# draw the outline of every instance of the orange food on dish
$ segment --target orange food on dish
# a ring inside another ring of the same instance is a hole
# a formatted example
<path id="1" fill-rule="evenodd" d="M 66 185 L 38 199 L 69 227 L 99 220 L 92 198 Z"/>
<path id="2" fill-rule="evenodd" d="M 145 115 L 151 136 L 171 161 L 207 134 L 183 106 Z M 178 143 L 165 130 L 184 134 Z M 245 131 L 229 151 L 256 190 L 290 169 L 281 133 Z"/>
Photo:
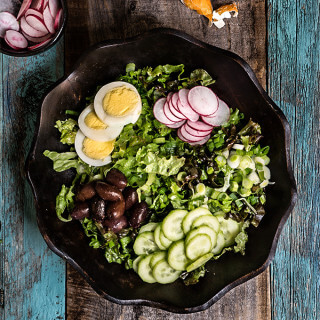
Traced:
<path id="1" fill-rule="evenodd" d="M 212 21 L 212 14 L 213 10 L 212 5 L 210 0 L 183 0 L 182 2 L 189 8 L 192 10 L 196 10 L 197 12 L 198 13 L 205 16 L 206 17 L 211 21 Z"/>

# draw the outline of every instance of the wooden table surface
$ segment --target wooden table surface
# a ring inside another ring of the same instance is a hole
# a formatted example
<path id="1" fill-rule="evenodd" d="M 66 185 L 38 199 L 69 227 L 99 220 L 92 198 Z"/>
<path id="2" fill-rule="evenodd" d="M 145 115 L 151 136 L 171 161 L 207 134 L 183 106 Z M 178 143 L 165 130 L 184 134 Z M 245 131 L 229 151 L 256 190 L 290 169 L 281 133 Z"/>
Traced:
<path id="1" fill-rule="evenodd" d="M 105 319 L 244 319 L 265 320 L 320 319 L 320 215 L 319 211 L 320 197 L 320 147 L 319 121 L 320 117 L 320 73 L 319 0 L 239 0 L 239 17 L 228 21 L 224 28 L 207 27 L 206 21 L 185 7 L 177 0 L 68 0 L 69 18 L 64 38 L 50 50 L 40 55 L 28 58 L 16 58 L 0 55 L 1 76 L 0 91 L 0 215 L 0 240 L 0 282 L 1 296 L 0 319 L 12 320 L 25 319 L 49 320 L 54 319 L 82 320 Z M 292 129 L 291 146 L 291 157 L 298 188 L 298 202 L 281 235 L 274 261 L 268 269 L 257 277 L 235 288 L 207 310 L 196 314 L 180 315 L 141 306 L 120 306 L 100 298 L 70 266 L 48 249 L 37 228 L 34 204 L 31 190 L 25 178 L 24 165 L 33 136 L 35 121 L 40 105 L 41 98 L 51 84 L 70 71 L 74 62 L 89 45 L 105 40 L 131 37 L 157 27 L 168 27 L 181 30 L 205 42 L 235 52 L 247 61 L 254 70 L 260 82 L 286 115 Z M 214 7 L 229 1 L 214 0 Z"/>

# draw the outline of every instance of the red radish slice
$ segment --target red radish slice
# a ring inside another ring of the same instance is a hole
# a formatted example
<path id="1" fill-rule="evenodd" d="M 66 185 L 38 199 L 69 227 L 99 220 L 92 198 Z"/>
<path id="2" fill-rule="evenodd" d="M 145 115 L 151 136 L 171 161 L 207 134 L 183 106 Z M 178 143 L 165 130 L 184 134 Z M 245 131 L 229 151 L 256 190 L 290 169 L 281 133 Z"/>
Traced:
<path id="1" fill-rule="evenodd" d="M 190 90 L 188 89 L 180 89 L 178 92 L 178 97 L 182 105 L 187 105 L 189 104 L 188 99 L 188 94 Z"/>
<path id="2" fill-rule="evenodd" d="M 8 30 L 5 35 L 5 39 L 8 45 L 15 49 L 23 49 L 27 47 L 28 45 L 28 43 L 25 37 L 20 33 L 14 30 Z"/>
<path id="3" fill-rule="evenodd" d="M 182 120 L 184 119 L 179 118 L 172 114 L 172 113 L 169 108 L 169 104 L 167 101 L 164 105 L 163 109 L 166 117 L 171 121 L 174 122 L 178 122 Z"/>
<path id="4" fill-rule="evenodd" d="M 39 38 L 44 36 L 48 34 L 48 32 L 45 32 L 39 31 L 31 27 L 26 21 L 25 17 L 23 16 L 21 19 L 21 28 L 22 32 L 26 34 L 31 37 Z"/>
<path id="5" fill-rule="evenodd" d="M 160 122 L 166 125 L 171 125 L 175 123 L 166 117 L 163 109 L 166 102 L 166 98 L 161 98 L 157 100 L 153 108 L 154 117 Z"/>
<path id="6" fill-rule="evenodd" d="M 188 96 L 188 100 L 190 105 L 192 109 L 200 115 L 205 116 L 213 115 L 217 110 L 219 106 L 219 103 L 218 98 L 215 94 L 210 88 L 203 86 L 196 86 L 189 91 Z"/>
<path id="7" fill-rule="evenodd" d="M 174 116 L 182 120 L 186 120 L 186 117 L 183 115 L 173 107 L 173 102 L 172 104 L 171 99 L 168 103 L 167 101 L 169 108 L 169 109 Z"/>
<path id="8" fill-rule="evenodd" d="M 182 120 L 184 121 L 177 122 L 171 125 L 166 125 L 170 128 L 176 129 L 182 126 L 186 121 L 187 120 Z"/>
<path id="9" fill-rule="evenodd" d="M 212 130 L 213 128 L 213 126 L 207 124 L 201 121 L 191 122 L 193 121 L 189 121 L 187 122 L 188 126 L 189 126 L 194 129 L 200 131 L 207 131 L 207 132 Z"/>
<path id="10" fill-rule="evenodd" d="M 48 29 L 46 27 L 44 23 L 38 16 L 32 15 L 28 15 L 26 18 L 27 23 L 32 27 L 37 30 L 40 31 L 48 33 Z"/>
<path id="11" fill-rule="evenodd" d="M 25 0 L 23 1 L 18 14 L 17 16 L 17 20 L 19 20 L 25 13 L 29 8 L 32 2 L 32 0 Z"/>
<path id="12" fill-rule="evenodd" d="M 44 9 L 43 13 L 43 17 L 46 28 L 48 29 L 51 34 L 53 34 L 55 33 L 55 29 L 54 27 L 55 21 L 50 12 L 49 6 L 48 6 Z"/>
<path id="13" fill-rule="evenodd" d="M 178 93 L 174 93 L 172 96 L 171 101 L 172 105 L 175 109 L 179 111 L 177 103 L 178 103 L 179 98 Z"/>
<path id="14" fill-rule="evenodd" d="M 45 36 L 41 37 L 34 37 L 30 36 L 27 34 L 23 32 L 22 33 L 26 39 L 30 41 L 31 42 L 36 43 L 40 43 L 49 39 L 52 35 L 49 33 L 48 32 Z"/>
<path id="15" fill-rule="evenodd" d="M 60 4 L 59 6 L 59 1 L 57 0 L 49 0 L 48 2 L 48 6 L 52 17 L 53 17 L 54 20 L 55 18 L 56 17 L 59 10 Z"/>
<path id="16" fill-rule="evenodd" d="M 185 138 L 181 133 L 181 126 L 177 131 L 177 135 L 179 138 L 181 140 L 185 142 L 190 143 L 190 141 Z"/>
<path id="17" fill-rule="evenodd" d="M 180 112 L 182 114 L 189 120 L 192 121 L 197 121 L 199 118 L 199 114 L 198 114 L 193 110 L 189 104 L 183 106 L 180 100 L 178 100 L 177 105 Z"/>
<path id="18" fill-rule="evenodd" d="M 28 9 L 25 14 L 24 16 L 26 17 L 30 15 L 38 16 L 42 21 L 43 19 L 43 14 L 40 12 L 34 9 Z"/>
<path id="19" fill-rule="evenodd" d="M 220 126 L 228 121 L 230 116 L 230 110 L 227 104 L 223 101 L 219 99 L 219 107 L 217 112 L 211 117 L 207 117 L 201 116 L 201 119 L 206 123 L 209 125 L 214 126 Z"/>
<path id="20" fill-rule="evenodd" d="M 31 8 L 36 10 L 39 11 L 43 11 L 43 6 L 44 0 L 33 0 L 31 6 L 30 6 Z"/>
<path id="21" fill-rule="evenodd" d="M 192 128 L 187 124 L 185 126 L 185 130 L 190 134 L 193 136 L 198 137 L 204 137 L 208 135 L 210 135 L 210 134 L 212 130 L 208 131 L 199 131 Z"/>
<path id="22" fill-rule="evenodd" d="M 190 142 L 196 142 L 200 141 L 204 138 L 203 136 L 197 137 L 194 136 L 187 132 L 185 126 L 186 126 L 185 124 L 179 128 L 180 133 L 184 138 L 186 140 Z"/>
<path id="23" fill-rule="evenodd" d="M 30 50 L 34 50 L 40 48 L 44 46 L 51 41 L 51 39 L 47 39 L 49 40 L 46 40 L 42 42 L 32 46 L 30 46 L 26 49 Z"/>
<path id="24" fill-rule="evenodd" d="M 11 13 L 7 12 L 0 12 L 0 37 L 2 38 L 4 37 L 7 30 L 12 30 L 19 31 L 19 24 L 17 20 Z"/>
<path id="25" fill-rule="evenodd" d="M 54 27 L 56 31 L 60 28 L 63 20 L 62 17 L 63 19 L 63 12 L 62 7 L 58 12 L 56 17 L 55 20 Z"/>
<path id="26" fill-rule="evenodd" d="M 205 137 L 200 141 L 198 142 L 190 142 L 190 145 L 194 146 L 198 145 L 202 145 L 206 143 L 210 139 L 211 135 L 209 135 Z"/>

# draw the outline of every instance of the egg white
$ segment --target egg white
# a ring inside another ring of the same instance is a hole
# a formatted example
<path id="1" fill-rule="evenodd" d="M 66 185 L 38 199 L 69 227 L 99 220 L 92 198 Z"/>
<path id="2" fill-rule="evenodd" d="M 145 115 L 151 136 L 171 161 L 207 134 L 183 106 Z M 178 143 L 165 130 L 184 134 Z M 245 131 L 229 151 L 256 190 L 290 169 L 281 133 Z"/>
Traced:
<path id="1" fill-rule="evenodd" d="M 99 166 L 103 166 L 111 162 L 112 160 L 110 155 L 103 159 L 93 159 L 87 156 L 83 151 L 83 144 L 84 140 L 86 137 L 81 130 L 78 130 L 78 131 L 75 138 L 75 149 L 77 153 L 81 160 L 90 165 L 98 167 Z"/>
<path id="2" fill-rule="evenodd" d="M 126 125 L 130 123 L 135 123 L 138 119 L 141 113 L 142 109 L 142 105 L 140 96 L 136 88 L 132 85 L 126 82 L 120 81 L 115 81 L 117 82 L 112 82 L 100 88 L 96 95 L 94 99 L 94 109 L 97 115 L 101 120 L 103 122 L 109 126 L 122 126 Z M 103 100 L 107 93 L 112 90 L 118 87 L 122 87 L 123 86 L 132 90 L 136 93 L 139 100 L 136 107 L 133 112 L 125 116 L 118 116 L 120 117 L 110 115 L 104 110 L 103 105 Z"/>
<path id="3" fill-rule="evenodd" d="M 110 127 L 109 125 L 106 129 L 95 129 L 90 127 L 85 123 L 85 119 L 90 112 L 94 112 L 94 109 L 92 104 L 91 104 L 83 110 L 78 119 L 78 122 L 80 130 L 82 131 L 84 135 L 93 140 L 98 141 L 109 141 L 113 140 L 117 138 L 121 132 L 123 128 L 123 126 L 114 126 Z"/>

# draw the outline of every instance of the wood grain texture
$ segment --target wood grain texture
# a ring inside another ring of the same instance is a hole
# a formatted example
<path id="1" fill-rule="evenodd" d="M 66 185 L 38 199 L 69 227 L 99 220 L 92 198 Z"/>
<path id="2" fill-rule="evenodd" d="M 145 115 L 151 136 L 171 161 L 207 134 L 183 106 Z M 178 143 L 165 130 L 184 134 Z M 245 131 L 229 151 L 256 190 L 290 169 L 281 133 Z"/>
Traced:
<path id="1" fill-rule="evenodd" d="M 309 320 L 320 319 L 320 256 L 319 252 L 320 244 L 320 153 L 320 133 L 319 129 L 320 109 L 320 54 L 320 48 L 319 33 L 320 29 L 319 10 L 319 1 L 315 0 L 305 1 L 297 1 L 295 6 L 289 1 L 268 0 L 269 12 L 269 52 L 268 89 L 271 96 L 281 107 L 288 119 L 292 129 L 291 152 L 298 191 L 298 202 L 280 238 L 276 256 L 271 268 L 272 319 L 290 319 Z"/>
<path id="2" fill-rule="evenodd" d="M 3 276 L 4 284 L 4 308 L 0 308 L 0 318 L 5 320 L 36 319 L 63 319 L 65 311 L 65 263 L 48 249 L 37 227 L 35 209 L 31 189 L 25 178 L 24 165 L 33 137 L 36 118 L 39 111 L 42 96 L 51 84 L 63 75 L 63 42 L 60 42 L 57 46 L 45 53 L 35 57 L 27 58 L 17 58 L 1 55 L 1 71 L 2 76 L 1 87 L 0 133 L 1 143 L 0 151 L 1 179 L 0 206 L 1 214 L 1 237 L 4 241 L 5 255 L 0 257 L 4 262 Z"/>
<path id="3" fill-rule="evenodd" d="M 228 21 L 224 29 L 208 28 L 206 20 L 185 7 L 177 0 L 122 0 L 84 0 L 80 2 L 75 0 L 68 0 L 69 18 L 65 36 L 66 40 L 66 72 L 70 72 L 75 61 L 86 48 L 93 44 L 104 40 L 128 38 L 158 27 L 167 27 L 181 30 L 201 40 L 216 46 L 236 52 L 247 61 L 255 71 L 259 80 L 264 87 L 266 83 L 266 27 L 265 0 L 246 0 L 239 2 L 239 18 Z M 264 320 L 271 319 L 269 289 L 269 271 L 234 289 L 213 306 L 206 311 L 190 315 L 176 315 L 163 311 L 145 307 L 120 306 L 103 299 L 96 294 L 69 265 L 67 271 L 67 320 L 116 319 L 212 319 L 212 314 L 216 320 L 229 319 Z M 214 1 L 216 6 L 226 1 Z"/>

